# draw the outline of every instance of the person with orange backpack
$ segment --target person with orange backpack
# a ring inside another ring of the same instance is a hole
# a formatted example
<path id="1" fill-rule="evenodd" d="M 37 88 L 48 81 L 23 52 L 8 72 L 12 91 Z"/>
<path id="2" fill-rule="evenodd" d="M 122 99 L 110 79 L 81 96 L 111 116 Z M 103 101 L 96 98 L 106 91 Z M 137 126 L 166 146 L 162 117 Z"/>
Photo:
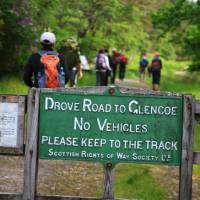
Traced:
<path id="1" fill-rule="evenodd" d="M 32 54 L 29 58 L 27 62 L 24 70 L 24 74 L 23 78 L 26 85 L 30 87 L 43 88 L 54 88 L 65 87 L 65 85 L 68 81 L 68 73 L 65 64 L 64 60 L 64 56 L 53 49 L 53 47 L 56 41 L 56 37 L 55 37 L 54 33 L 48 32 L 43 32 L 40 38 L 42 49 L 37 52 Z"/>

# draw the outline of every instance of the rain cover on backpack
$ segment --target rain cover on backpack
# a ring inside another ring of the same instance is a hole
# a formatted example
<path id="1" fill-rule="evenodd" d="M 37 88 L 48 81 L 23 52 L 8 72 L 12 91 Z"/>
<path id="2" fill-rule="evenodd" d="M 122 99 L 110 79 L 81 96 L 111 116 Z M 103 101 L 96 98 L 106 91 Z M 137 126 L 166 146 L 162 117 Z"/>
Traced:
<path id="1" fill-rule="evenodd" d="M 39 72 L 38 77 L 38 82 L 40 89 L 41 87 L 46 88 L 54 88 L 61 87 L 60 78 L 60 72 L 58 67 L 59 67 L 60 60 L 57 52 L 39 52 L 39 53 L 41 56 L 40 60 L 42 65 L 44 66 L 43 72 Z"/>

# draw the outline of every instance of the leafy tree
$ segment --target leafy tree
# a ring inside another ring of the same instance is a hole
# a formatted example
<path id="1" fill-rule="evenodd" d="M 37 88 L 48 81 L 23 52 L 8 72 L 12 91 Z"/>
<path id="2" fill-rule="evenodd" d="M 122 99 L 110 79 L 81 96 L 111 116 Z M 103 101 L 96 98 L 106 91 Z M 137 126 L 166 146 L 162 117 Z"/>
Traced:
<path id="1" fill-rule="evenodd" d="M 160 29 L 162 34 L 168 33 L 171 32 L 173 33 L 173 42 L 177 41 L 176 42 L 177 45 L 182 45 L 183 49 L 182 53 L 192 58 L 194 64 L 191 68 L 200 70 L 200 64 L 199 60 L 200 54 L 199 50 L 200 44 L 200 1 L 194 2 L 187 0 L 177 0 L 175 1 L 171 1 L 171 2 L 168 6 L 163 9 L 159 10 L 153 17 L 153 22 L 155 26 L 156 27 Z"/>
<path id="2" fill-rule="evenodd" d="M 72 36 L 78 39 L 81 45 L 81 50 L 91 58 L 95 56 L 96 52 L 99 48 L 106 47 L 116 47 L 124 51 L 130 51 L 131 49 L 135 49 L 135 52 L 148 38 L 147 32 L 145 33 L 139 17 L 139 11 L 135 5 L 131 1 L 115 0 L 104 0 L 100 1 L 96 0 L 84 0 L 80 1 L 64 0 L 56 0 L 53 5 L 54 11 L 49 14 L 47 6 L 47 15 L 44 11 L 40 17 L 42 22 L 47 21 L 50 23 L 46 27 L 50 27 L 56 33 L 58 40 L 57 46 L 59 47 L 63 39 Z M 37 8 L 41 8 L 41 4 L 40 6 Z M 37 13 L 36 19 L 38 15 Z M 51 20 L 49 19 L 51 16 Z"/>
<path id="3" fill-rule="evenodd" d="M 143 40 L 143 42 L 148 35 L 144 33 L 142 25 L 139 22 L 140 19 L 138 18 L 139 12 L 136 8 L 133 7 L 133 3 L 125 2 L 121 0 L 109 0 L 111 1 L 104 0 L 100 1 L 96 0 L 71 1 L 62 0 L 59 13 L 58 14 L 60 30 L 60 35 L 68 37 L 69 35 L 74 36 L 79 39 L 81 44 L 81 48 L 85 53 L 91 57 L 95 55 L 98 48 L 107 47 L 116 47 L 124 50 L 137 49 L 139 45 L 136 41 Z M 65 31 L 63 31 L 63 27 L 65 27 Z"/>
<path id="4" fill-rule="evenodd" d="M 25 1 L 5 0 L 1 0 L 0 5 L 0 67 L 1 65 L 0 71 L 0 75 L 2 75 L 9 72 L 14 72 L 18 70 L 15 66 L 19 66 L 22 61 L 22 56 L 23 58 L 24 53 L 21 53 L 26 51 L 29 45 L 28 44 L 29 38 L 31 38 L 30 30 L 31 28 L 32 19 L 27 15 L 26 10 L 26 3 Z"/>
<path id="5" fill-rule="evenodd" d="M 81 50 L 85 54 L 91 59 L 94 57 L 98 49 L 104 47 L 110 48 L 115 47 L 122 51 L 131 52 L 135 52 L 149 49 L 151 45 L 150 39 L 152 38 L 153 33 L 148 20 L 144 20 L 143 10 L 140 6 L 140 0 L 100 0 L 82 0 L 80 1 L 68 0 L 2 0 L 0 2 L 0 76 L 6 73 L 17 71 L 22 71 L 24 65 L 29 54 L 30 56 L 33 46 L 39 47 L 39 37 L 43 31 L 53 31 L 56 35 L 57 40 L 56 44 L 56 48 L 59 48 L 63 39 L 70 37 L 75 37 L 80 42 Z M 148 17 L 152 10 L 148 7 Z M 160 7 L 158 3 L 154 9 Z M 150 4 L 152 4 L 150 0 L 146 0 Z M 165 0 L 161 0 L 162 4 Z"/>

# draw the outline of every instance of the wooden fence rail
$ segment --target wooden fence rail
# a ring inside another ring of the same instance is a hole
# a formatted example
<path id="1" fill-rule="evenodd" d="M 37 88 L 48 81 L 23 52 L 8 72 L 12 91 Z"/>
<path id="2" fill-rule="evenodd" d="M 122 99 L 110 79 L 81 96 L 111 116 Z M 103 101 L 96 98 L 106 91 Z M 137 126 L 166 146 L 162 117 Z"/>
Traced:
<path id="1" fill-rule="evenodd" d="M 108 198 L 100 198 L 88 197 L 70 196 L 42 196 L 36 195 L 35 198 L 35 200 L 95 200 L 110 199 Z M 8 194 L 1 194 L 0 196 L 0 200 L 22 200 L 22 194 L 10 193 Z M 124 199 L 116 198 L 116 200 L 122 200 Z"/>

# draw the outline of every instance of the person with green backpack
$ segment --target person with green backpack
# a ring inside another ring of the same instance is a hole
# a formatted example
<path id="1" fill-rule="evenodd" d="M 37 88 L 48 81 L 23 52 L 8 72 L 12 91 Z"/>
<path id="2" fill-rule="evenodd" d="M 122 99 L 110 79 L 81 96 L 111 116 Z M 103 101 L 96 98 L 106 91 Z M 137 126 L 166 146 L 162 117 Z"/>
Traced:
<path id="1" fill-rule="evenodd" d="M 83 74 L 82 72 L 81 65 L 79 49 L 79 45 L 76 39 L 72 38 L 67 38 L 69 39 L 63 40 L 60 50 L 59 48 L 59 52 L 63 54 L 64 55 L 65 63 L 66 63 L 69 75 L 69 86 L 71 87 L 75 87 L 77 83 L 77 79 L 78 79 L 82 78 Z"/>

